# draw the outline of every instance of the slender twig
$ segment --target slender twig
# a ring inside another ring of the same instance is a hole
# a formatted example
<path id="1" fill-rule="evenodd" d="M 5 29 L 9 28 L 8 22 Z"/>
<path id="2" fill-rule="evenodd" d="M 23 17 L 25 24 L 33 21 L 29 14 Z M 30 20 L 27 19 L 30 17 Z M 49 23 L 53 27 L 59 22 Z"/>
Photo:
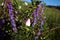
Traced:
<path id="1" fill-rule="evenodd" d="M 45 33 L 54 31 L 56 29 L 60 28 L 60 26 L 56 26 L 58 27 L 53 28 L 41 33 L 41 34 L 45 34 Z"/>

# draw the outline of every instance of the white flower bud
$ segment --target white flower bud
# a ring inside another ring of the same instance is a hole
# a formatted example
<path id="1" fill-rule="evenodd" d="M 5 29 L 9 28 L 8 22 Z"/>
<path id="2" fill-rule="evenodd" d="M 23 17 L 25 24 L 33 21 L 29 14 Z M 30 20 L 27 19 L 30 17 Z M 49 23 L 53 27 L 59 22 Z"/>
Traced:
<path id="1" fill-rule="evenodd" d="M 26 22 L 26 26 L 30 26 L 30 20 L 29 18 Z"/>
<path id="2" fill-rule="evenodd" d="M 21 6 L 19 6 L 19 9 L 21 9 Z"/>
<path id="3" fill-rule="evenodd" d="M 26 7 L 28 4 L 26 1 L 25 3 Z"/>
<path id="4" fill-rule="evenodd" d="M 5 3 L 0 4 L 3 6 L 4 4 Z"/>

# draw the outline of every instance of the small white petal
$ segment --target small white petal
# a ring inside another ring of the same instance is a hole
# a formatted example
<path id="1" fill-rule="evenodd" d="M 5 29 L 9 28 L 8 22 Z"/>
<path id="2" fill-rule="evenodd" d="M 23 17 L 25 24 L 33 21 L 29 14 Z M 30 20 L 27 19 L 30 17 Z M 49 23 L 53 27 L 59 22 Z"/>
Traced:
<path id="1" fill-rule="evenodd" d="M 25 3 L 26 7 L 28 4 L 26 1 Z"/>
<path id="2" fill-rule="evenodd" d="M 19 12 L 15 11 L 16 14 Z"/>
<path id="3" fill-rule="evenodd" d="M 29 18 L 26 22 L 26 26 L 30 26 L 30 20 Z"/>
<path id="4" fill-rule="evenodd" d="M 5 3 L 0 4 L 3 6 L 4 4 Z"/>
<path id="5" fill-rule="evenodd" d="M 21 9 L 21 6 L 19 6 L 19 9 Z"/>
<path id="6" fill-rule="evenodd" d="M 46 19 L 46 16 L 44 16 L 44 19 Z"/>

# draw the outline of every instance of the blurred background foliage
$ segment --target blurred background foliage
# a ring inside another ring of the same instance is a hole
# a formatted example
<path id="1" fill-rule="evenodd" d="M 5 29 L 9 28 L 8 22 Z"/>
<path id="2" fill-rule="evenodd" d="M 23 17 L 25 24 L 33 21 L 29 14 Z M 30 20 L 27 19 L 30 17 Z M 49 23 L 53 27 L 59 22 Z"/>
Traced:
<path id="1" fill-rule="evenodd" d="M 0 25 L 1 29 L 5 31 L 7 34 L 11 36 L 11 40 L 34 40 L 34 36 L 36 35 L 35 31 L 36 31 L 40 28 L 36 27 L 38 28 L 34 27 L 36 28 L 30 27 L 28 27 L 24 24 L 26 23 L 26 19 L 30 18 L 31 20 L 32 18 L 32 11 L 38 6 L 36 4 L 38 3 L 34 0 L 33 2 L 27 2 L 28 4 L 29 5 L 25 5 L 25 2 L 27 1 L 18 0 L 11 0 L 14 12 L 14 14 L 15 19 L 18 31 L 18 33 L 17 34 L 12 31 L 12 27 L 10 22 L 9 19 L 8 9 L 7 8 L 3 8 L 1 4 L 2 4 L 3 0 L 0 0 L 0 19 L 4 20 L 5 22 L 3 26 Z M 45 22 L 43 26 L 41 34 L 37 40 L 60 40 L 60 31 L 59 33 L 60 29 L 60 10 L 59 10 L 55 8 L 53 8 L 47 7 L 45 3 L 44 2 L 45 7 L 43 15 L 46 16 Z M 17 15 L 15 12 L 15 11 L 17 11 Z M 33 0 L 31 0 L 31 1 L 32 1 Z M 19 7 L 20 7 L 20 8 L 19 9 Z M 9 40 L 9 39 L 8 38 L 8 40 Z"/>

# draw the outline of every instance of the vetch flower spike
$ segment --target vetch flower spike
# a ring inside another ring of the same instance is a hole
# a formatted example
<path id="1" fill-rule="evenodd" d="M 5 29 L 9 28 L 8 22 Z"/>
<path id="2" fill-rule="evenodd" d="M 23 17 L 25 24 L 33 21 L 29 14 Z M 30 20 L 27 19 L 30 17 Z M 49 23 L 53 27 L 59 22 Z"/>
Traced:
<path id="1" fill-rule="evenodd" d="M 35 36 L 34 40 L 37 40 L 38 38 L 38 36 Z"/>
<path id="2" fill-rule="evenodd" d="M 13 30 L 16 34 L 17 32 L 17 30 L 16 25 L 14 20 L 13 9 L 12 4 L 10 0 L 7 0 L 8 4 L 8 8 L 10 19 L 10 21 L 13 27 Z"/>
<path id="3" fill-rule="evenodd" d="M 37 36 L 39 36 L 41 31 L 42 30 L 38 30 Z"/>
<path id="4" fill-rule="evenodd" d="M 38 13 L 41 7 L 41 4 L 38 4 L 36 9 L 33 10 L 33 17 L 34 15 L 33 19 L 32 23 L 33 21 L 32 26 L 33 28 L 34 26 L 38 21 L 40 18 L 40 17 L 39 13 Z M 38 16 L 38 20 L 37 18 Z"/>

